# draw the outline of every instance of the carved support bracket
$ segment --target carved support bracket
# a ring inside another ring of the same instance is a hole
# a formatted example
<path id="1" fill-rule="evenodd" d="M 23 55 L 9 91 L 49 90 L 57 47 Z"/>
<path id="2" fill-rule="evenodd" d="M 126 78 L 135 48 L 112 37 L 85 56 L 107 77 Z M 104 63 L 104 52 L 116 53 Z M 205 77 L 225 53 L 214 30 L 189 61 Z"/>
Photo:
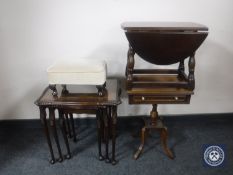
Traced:
<path id="1" fill-rule="evenodd" d="M 195 78 L 194 74 L 195 66 L 195 54 L 194 54 L 190 56 L 188 65 L 189 69 L 188 82 L 189 80 L 189 87 L 192 91 L 195 87 Z"/>

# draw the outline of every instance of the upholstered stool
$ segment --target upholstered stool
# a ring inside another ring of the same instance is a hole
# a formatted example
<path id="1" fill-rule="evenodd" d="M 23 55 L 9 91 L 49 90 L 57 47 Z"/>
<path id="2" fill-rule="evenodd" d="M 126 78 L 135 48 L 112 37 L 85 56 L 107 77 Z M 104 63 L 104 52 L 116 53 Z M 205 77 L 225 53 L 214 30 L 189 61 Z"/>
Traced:
<path id="1" fill-rule="evenodd" d="M 98 93 L 101 97 L 103 95 L 105 91 L 105 87 L 107 67 L 105 61 L 101 61 L 86 59 L 78 59 L 76 60 L 69 60 L 57 62 L 51 66 L 47 69 L 49 84 L 50 89 L 53 91 L 53 95 L 56 96 L 57 94 L 56 85 L 61 84 L 65 93 L 66 90 L 66 85 L 94 85 L 98 88 Z"/>

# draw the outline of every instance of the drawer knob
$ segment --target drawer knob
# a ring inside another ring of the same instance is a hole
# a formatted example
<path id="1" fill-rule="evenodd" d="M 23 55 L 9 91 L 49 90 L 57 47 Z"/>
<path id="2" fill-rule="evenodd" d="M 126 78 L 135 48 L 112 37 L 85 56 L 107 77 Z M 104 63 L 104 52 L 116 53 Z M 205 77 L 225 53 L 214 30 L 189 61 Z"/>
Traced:
<path id="1" fill-rule="evenodd" d="M 175 97 L 175 100 L 179 100 L 179 98 L 177 97 Z"/>
<path id="2" fill-rule="evenodd" d="M 142 100 L 145 100 L 145 98 L 146 97 L 142 96 Z"/>

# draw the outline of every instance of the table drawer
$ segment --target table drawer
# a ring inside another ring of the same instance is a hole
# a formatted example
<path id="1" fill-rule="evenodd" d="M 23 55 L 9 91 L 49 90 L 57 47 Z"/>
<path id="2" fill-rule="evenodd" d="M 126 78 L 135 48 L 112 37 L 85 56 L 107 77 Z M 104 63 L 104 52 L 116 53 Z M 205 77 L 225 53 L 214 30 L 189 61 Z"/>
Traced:
<path id="1" fill-rule="evenodd" d="M 132 104 L 186 104 L 190 102 L 190 95 L 179 95 L 175 96 L 155 95 L 129 95 L 129 103 Z"/>

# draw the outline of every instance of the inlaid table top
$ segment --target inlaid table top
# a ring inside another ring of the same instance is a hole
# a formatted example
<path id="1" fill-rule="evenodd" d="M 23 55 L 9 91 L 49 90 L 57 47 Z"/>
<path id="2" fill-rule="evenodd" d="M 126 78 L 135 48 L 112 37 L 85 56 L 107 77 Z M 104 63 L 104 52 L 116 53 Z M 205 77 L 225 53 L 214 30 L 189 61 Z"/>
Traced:
<path id="1" fill-rule="evenodd" d="M 119 96 L 120 90 L 117 79 L 107 79 L 106 84 L 107 93 L 102 97 L 98 96 L 96 87 L 94 86 L 80 85 L 73 85 L 67 86 L 68 93 L 62 93 L 62 89 L 61 86 L 57 86 L 58 95 L 53 97 L 52 92 L 49 88 L 50 87 L 46 87 L 39 99 L 35 101 L 35 104 L 39 106 L 50 106 L 48 105 L 54 106 L 52 105 L 61 106 L 59 105 L 66 106 L 97 106 L 114 105 L 118 105 L 122 102 L 121 101 Z"/>

